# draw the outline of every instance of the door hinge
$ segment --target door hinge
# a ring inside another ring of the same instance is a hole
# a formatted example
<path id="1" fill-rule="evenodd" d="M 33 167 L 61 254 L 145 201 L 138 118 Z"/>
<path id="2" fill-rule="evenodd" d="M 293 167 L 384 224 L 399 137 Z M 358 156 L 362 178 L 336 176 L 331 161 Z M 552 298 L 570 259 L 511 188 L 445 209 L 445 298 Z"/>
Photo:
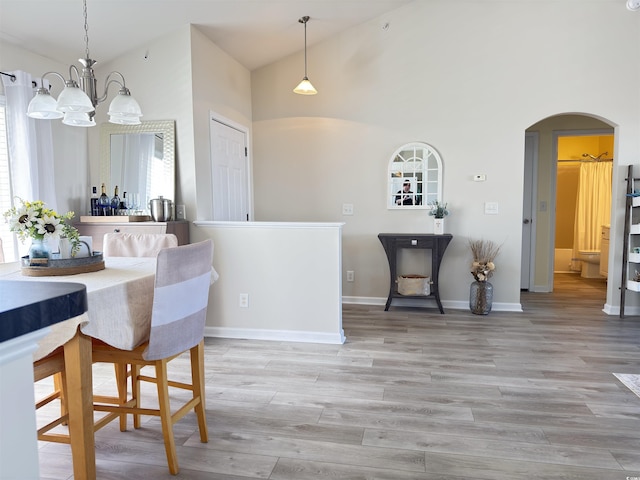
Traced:
<path id="1" fill-rule="evenodd" d="M 245 147 L 245 156 L 248 156 L 248 149 L 249 148 Z"/>

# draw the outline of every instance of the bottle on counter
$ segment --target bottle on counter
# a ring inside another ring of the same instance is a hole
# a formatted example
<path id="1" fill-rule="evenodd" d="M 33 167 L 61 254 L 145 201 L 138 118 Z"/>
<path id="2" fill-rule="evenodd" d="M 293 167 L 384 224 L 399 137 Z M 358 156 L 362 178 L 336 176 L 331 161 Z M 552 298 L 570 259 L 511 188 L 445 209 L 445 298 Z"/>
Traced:
<path id="1" fill-rule="evenodd" d="M 110 205 L 111 207 L 111 215 L 118 215 L 120 207 L 120 198 L 118 194 L 118 187 L 116 184 L 114 191 L 114 195 L 111 199 Z"/>
<path id="2" fill-rule="evenodd" d="M 124 193 L 123 191 L 123 196 L 120 202 L 119 209 L 119 213 L 122 215 L 127 215 L 128 213 L 127 194 L 126 190 Z"/>
<path id="3" fill-rule="evenodd" d="M 94 186 L 92 188 L 90 200 L 90 206 L 89 215 L 94 216 L 100 215 L 99 214 L 98 200 L 97 188 L 98 187 Z"/>
<path id="4" fill-rule="evenodd" d="M 106 193 L 106 188 L 104 183 L 102 183 L 101 190 L 101 195 L 98 199 L 99 215 L 104 216 L 110 215 L 110 200 Z"/>

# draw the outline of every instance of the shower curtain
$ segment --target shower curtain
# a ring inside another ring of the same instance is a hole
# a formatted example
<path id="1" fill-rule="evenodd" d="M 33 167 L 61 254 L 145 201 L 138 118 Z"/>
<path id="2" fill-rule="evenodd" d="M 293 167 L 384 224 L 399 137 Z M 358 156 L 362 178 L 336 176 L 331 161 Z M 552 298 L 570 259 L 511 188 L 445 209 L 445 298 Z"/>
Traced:
<path id="1" fill-rule="evenodd" d="M 612 162 L 608 161 L 581 163 L 577 196 L 574 229 L 573 259 L 578 259 L 578 250 L 600 250 L 602 225 L 610 225 L 610 218 L 612 187 Z M 572 269 L 580 270 L 580 262 L 573 260 Z"/>

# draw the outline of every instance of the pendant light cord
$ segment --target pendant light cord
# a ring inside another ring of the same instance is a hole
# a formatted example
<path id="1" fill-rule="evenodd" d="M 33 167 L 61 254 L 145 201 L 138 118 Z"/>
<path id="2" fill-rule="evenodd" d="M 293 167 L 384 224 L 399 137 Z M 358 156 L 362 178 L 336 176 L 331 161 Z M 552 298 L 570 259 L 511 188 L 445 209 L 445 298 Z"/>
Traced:
<path id="1" fill-rule="evenodd" d="M 304 44 L 305 48 L 304 50 L 305 70 L 305 78 L 307 78 L 307 25 L 308 17 L 306 17 L 304 23 Z"/>

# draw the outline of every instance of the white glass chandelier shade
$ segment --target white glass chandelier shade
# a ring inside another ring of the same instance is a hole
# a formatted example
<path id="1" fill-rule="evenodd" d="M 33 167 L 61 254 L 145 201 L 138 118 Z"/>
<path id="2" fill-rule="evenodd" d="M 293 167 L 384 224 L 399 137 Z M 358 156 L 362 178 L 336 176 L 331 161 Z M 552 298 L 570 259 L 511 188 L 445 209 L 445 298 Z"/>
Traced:
<path id="1" fill-rule="evenodd" d="M 36 94 L 28 105 L 27 116 L 38 119 L 58 119 L 64 116 L 62 112 L 58 110 L 58 104 L 55 98 L 51 96 L 47 89 L 43 88 L 39 88 Z"/>
<path id="2" fill-rule="evenodd" d="M 108 113 L 110 117 L 110 122 L 122 124 L 126 119 L 130 120 L 125 124 L 140 124 L 140 118 L 142 115 L 141 109 L 138 103 L 130 94 L 129 90 L 125 88 L 121 88 L 117 96 L 111 102 Z"/>
<path id="3" fill-rule="evenodd" d="M 640 10 L 640 0 L 627 0 L 627 8 L 631 11 L 636 11 Z"/>
<path id="4" fill-rule="evenodd" d="M 91 100 L 87 94 L 81 90 L 75 82 L 71 81 L 72 82 L 67 82 L 65 87 L 58 98 L 58 110 L 62 112 L 81 112 L 88 113 L 94 111 L 95 108 Z"/>
<path id="5" fill-rule="evenodd" d="M 97 124 L 94 119 L 96 107 L 107 98 L 109 86 L 114 83 L 120 86 L 119 93 L 111 103 L 109 110 L 110 122 L 131 125 L 139 125 L 142 114 L 140 106 L 131 95 L 125 83 L 124 77 L 120 72 L 114 71 L 108 74 L 104 83 L 104 92 L 100 97 L 97 91 L 97 80 L 94 73 L 93 67 L 97 62 L 90 58 L 89 50 L 86 0 L 83 0 L 85 40 L 85 58 L 79 60 L 83 67 L 82 74 L 74 64 L 69 67 L 69 79 L 56 72 L 47 72 L 41 77 L 44 85 L 44 78 L 49 75 L 55 75 L 64 82 L 65 87 L 56 101 L 45 88 L 39 88 L 28 106 L 27 115 L 32 118 L 41 119 L 48 119 L 63 118 L 63 123 L 67 125 L 87 127 Z"/>
<path id="6" fill-rule="evenodd" d="M 96 124 L 95 120 L 86 112 L 66 112 L 64 116 L 62 123 L 68 125 L 72 126 L 87 127 L 95 126 Z"/>
<path id="7" fill-rule="evenodd" d="M 307 23 L 311 17 L 305 16 L 298 20 L 299 22 L 304 24 L 304 75 L 303 79 L 293 91 L 294 93 L 304 95 L 313 95 L 317 94 L 317 90 L 313 86 L 309 80 L 307 74 L 307 40 L 306 29 Z"/>
<path id="8" fill-rule="evenodd" d="M 111 115 L 109 119 L 109 123 L 124 125 L 139 125 L 142 123 L 138 117 L 122 116 L 116 115 Z"/>

